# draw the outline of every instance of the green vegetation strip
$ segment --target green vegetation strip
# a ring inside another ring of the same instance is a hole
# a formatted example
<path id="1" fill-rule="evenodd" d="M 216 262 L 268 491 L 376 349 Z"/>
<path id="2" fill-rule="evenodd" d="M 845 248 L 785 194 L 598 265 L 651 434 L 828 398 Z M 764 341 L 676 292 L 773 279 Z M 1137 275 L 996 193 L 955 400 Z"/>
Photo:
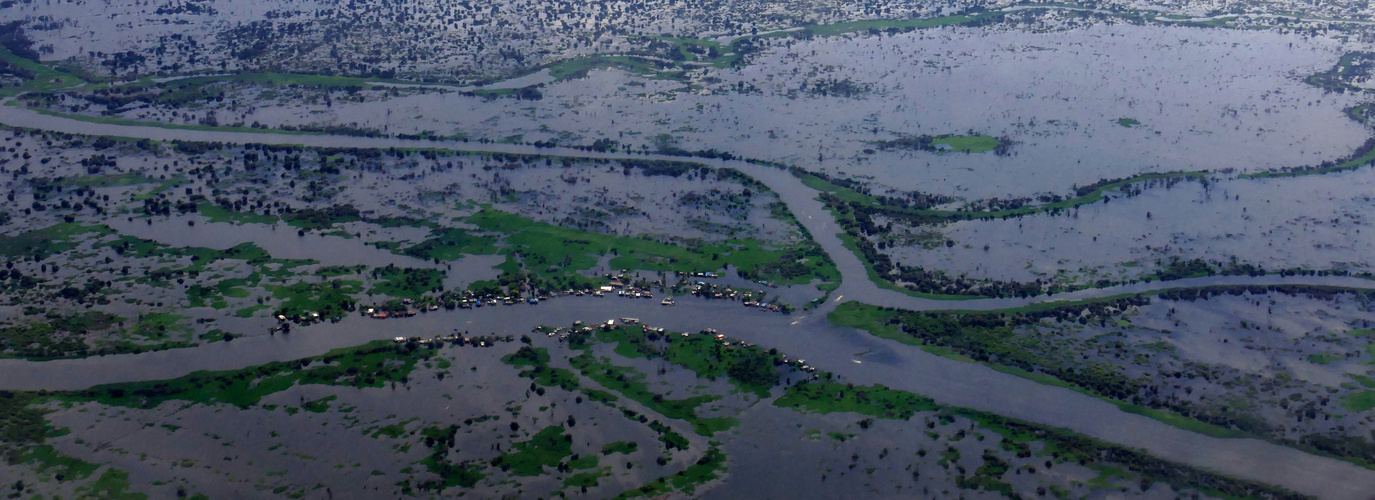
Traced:
<path id="1" fill-rule="evenodd" d="M 1030 215 L 1074 208 L 1103 201 L 1107 194 L 1130 184 L 1176 178 L 1205 179 L 1209 173 L 1201 171 L 1179 171 L 1173 172 L 1143 174 L 1125 178 L 1104 180 L 1088 186 L 1076 187 L 1076 196 L 1049 203 L 1012 209 L 981 211 L 965 210 L 937 210 L 908 208 L 885 205 L 879 197 L 858 192 L 811 173 L 798 173 L 803 183 L 809 187 L 827 193 L 843 202 L 879 208 L 885 213 L 915 216 L 927 221 L 947 221 L 1004 218 Z"/>
<path id="2" fill-rule="evenodd" d="M 848 412 L 888 419 L 908 420 L 918 411 L 933 411 L 940 408 L 931 399 L 905 392 L 893 390 L 881 385 L 865 386 L 857 386 L 826 381 L 816 381 L 789 386 L 784 396 L 774 401 L 775 406 L 803 411 L 821 413 Z"/>
<path id="3" fill-rule="evenodd" d="M 958 135 L 934 139 L 933 144 L 940 146 L 946 146 L 949 150 L 957 152 L 972 153 L 991 151 L 997 148 L 1001 142 L 998 138 L 982 135 Z"/>
<path id="4" fill-rule="evenodd" d="M 123 383 L 104 385 L 60 396 L 72 400 L 91 400 L 105 405 L 141 408 L 153 408 L 165 401 L 178 400 L 204 404 L 223 403 L 245 408 L 258 404 L 263 397 L 302 384 L 340 385 L 358 387 L 380 387 L 389 382 L 405 382 L 420 360 L 429 359 L 433 352 L 426 348 L 413 348 L 406 344 L 394 344 L 389 341 L 375 341 L 363 346 L 333 350 L 324 355 L 287 362 L 275 362 L 238 370 L 211 372 L 197 372 L 171 380 Z"/>
<path id="5" fill-rule="evenodd" d="M 829 261 L 818 256 L 819 250 L 806 250 L 798 248 L 771 248 L 756 240 L 729 240 L 723 243 L 680 246 L 642 238 L 610 235 L 562 227 L 491 209 L 485 209 L 465 219 L 484 231 L 502 235 L 502 253 L 508 255 L 507 272 L 520 273 L 510 265 L 516 261 L 527 273 L 562 284 L 579 283 L 587 287 L 592 281 L 575 272 L 595 268 L 603 255 L 612 255 L 609 264 L 612 268 L 658 271 L 711 272 L 730 265 L 750 274 L 766 270 L 775 270 L 762 276 L 789 284 L 805 284 L 818 277 L 826 281 L 838 281 L 838 272 Z M 781 272 L 787 265 L 808 256 L 812 257 L 804 272 Z"/>
<path id="6" fill-rule="evenodd" d="M 641 498 L 651 498 L 669 496 L 675 493 L 690 496 L 696 492 L 697 486 L 721 477 L 725 470 L 726 455 L 718 449 L 714 447 L 708 450 L 699 460 L 682 471 L 673 474 L 669 476 L 657 479 L 636 489 L 625 492 L 614 498 L 620 499 Z"/>
<path id="7" fill-rule="evenodd" d="M 697 376 L 713 380 L 719 377 L 727 377 L 730 382 L 743 391 L 751 393 L 762 399 L 769 397 L 770 391 L 780 380 L 775 367 L 776 356 L 756 347 L 747 348 L 742 346 L 727 347 L 713 337 L 706 335 L 677 336 L 654 333 L 647 334 L 636 328 L 620 327 L 595 333 L 595 339 L 601 342 L 615 344 L 615 353 L 628 358 L 646 357 L 664 359 L 674 364 L 692 370 Z"/>
<path id="8" fill-rule="evenodd" d="M 1320 175 L 1357 169 L 1369 165 L 1375 161 L 1375 138 L 1371 138 L 1359 148 L 1348 158 L 1337 162 L 1329 162 L 1313 167 L 1296 168 L 1292 169 L 1243 174 L 1238 177 L 1245 179 L 1260 179 L 1294 177 L 1310 175 Z"/>
<path id="9" fill-rule="evenodd" d="M 718 400 L 721 396 L 711 395 L 696 396 L 684 399 L 668 399 L 662 395 L 649 390 L 648 384 L 643 381 L 645 376 L 634 369 L 613 364 L 607 361 L 594 359 L 590 354 L 585 353 L 569 360 L 573 366 L 590 379 L 670 419 L 682 420 L 689 423 L 697 434 L 709 437 L 717 432 L 726 430 L 738 424 L 738 420 L 731 417 L 702 417 L 697 414 L 697 407 Z"/>

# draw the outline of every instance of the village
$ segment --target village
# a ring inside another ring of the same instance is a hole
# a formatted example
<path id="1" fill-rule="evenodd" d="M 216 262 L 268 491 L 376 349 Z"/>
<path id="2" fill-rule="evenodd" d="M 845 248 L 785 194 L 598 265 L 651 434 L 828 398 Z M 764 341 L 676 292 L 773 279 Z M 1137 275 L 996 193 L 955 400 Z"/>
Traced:
<path id="1" fill-rule="evenodd" d="M 556 291 L 528 290 L 501 295 L 476 293 L 471 290 L 444 293 L 434 298 L 427 297 L 419 301 L 401 299 L 378 305 L 359 307 L 359 314 L 376 319 L 391 319 L 411 317 L 417 314 L 440 309 L 467 309 L 498 306 L 533 305 L 562 296 L 617 297 L 631 299 L 654 299 L 656 291 L 670 294 L 659 301 L 665 307 L 676 305 L 674 295 L 688 295 L 707 299 L 738 301 L 745 307 L 787 314 L 793 311 L 792 305 L 762 302 L 766 293 L 761 290 L 742 290 L 732 286 L 716 284 L 687 278 L 716 278 L 717 273 L 676 273 L 679 281 L 665 288 L 664 280 L 648 281 L 636 277 L 627 270 L 623 270 L 618 274 L 603 276 L 607 284 L 594 288 Z M 318 313 L 288 317 L 282 316 L 277 319 L 284 323 L 310 324 L 319 321 Z"/>

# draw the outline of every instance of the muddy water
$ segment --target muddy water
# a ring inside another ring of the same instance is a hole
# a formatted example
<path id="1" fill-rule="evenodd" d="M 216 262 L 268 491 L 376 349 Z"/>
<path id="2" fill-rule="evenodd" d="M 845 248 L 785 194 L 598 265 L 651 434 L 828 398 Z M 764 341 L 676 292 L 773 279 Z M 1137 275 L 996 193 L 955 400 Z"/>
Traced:
<path id="1" fill-rule="evenodd" d="M 634 158 L 683 161 L 682 157 L 620 153 L 597 153 L 565 148 L 545 148 L 508 144 L 475 144 L 452 141 L 431 141 L 382 138 L 168 129 L 153 127 L 89 123 L 68 118 L 44 115 L 28 109 L 5 106 L 0 122 L 7 125 L 42 129 L 75 134 L 118 136 L 159 140 L 177 140 L 234 143 L 291 144 L 319 147 L 387 148 L 392 147 L 437 148 L 464 151 L 517 153 L 592 158 Z M 737 169 L 760 181 L 773 190 L 836 263 L 842 275 L 843 286 L 833 295 L 840 299 L 856 300 L 872 304 L 923 310 L 948 309 L 994 309 L 1047 301 L 1044 297 L 1025 299 L 990 299 L 953 302 L 914 298 L 892 291 L 880 289 L 867 279 L 865 268 L 857 256 L 845 249 L 837 233 L 841 230 L 816 196 L 816 192 L 785 171 L 744 162 L 709 159 L 690 160 L 717 167 Z M 1258 278 L 1240 277 L 1220 277 L 1136 284 L 1056 295 L 1051 300 L 1079 299 L 1167 288 L 1210 285 L 1303 283 L 1370 288 L 1371 282 L 1355 278 L 1266 276 Z"/>
<path id="2" fill-rule="evenodd" d="M 857 256 L 845 248 L 837 234 L 841 230 L 812 190 L 785 171 L 744 162 L 694 158 L 693 161 L 717 167 L 737 169 L 764 183 L 777 194 L 837 265 L 844 283 L 833 295 L 838 300 L 856 300 L 873 304 L 919 310 L 958 309 L 996 309 L 1052 300 L 1082 299 L 1125 293 L 1193 286 L 1251 284 L 1314 284 L 1368 288 L 1375 287 L 1370 281 L 1353 278 L 1323 277 L 1218 277 L 1135 284 L 1027 299 L 988 299 L 954 302 L 914 298 L 892 291 L 880 289 L 868 279 L 864 266 Z M 44 115 L 28 109 L 5 106 L 0 122 L 8 125 L 87 135 L 104 135 L 161 140 L 177 140 L 234 143 L 289 144 L 320 147 L 388 148 L 392 147 L 439 148 L 458 151 L 536 154 L 590 158 L 628 158 L 684 161 L 682 157 L 620 153 L 597 153 L 565 148 L 545 148 L 508 144 L 475 144 L 452 141 L 431 141 L 382 138 L 168 129 L 153 127 L 89 123 L 68 118 Z"/>
<path id="3" fill-rule="evenodd" d="M 1202 258 L 1226 262 L 1231 258 L 1270 270 L 1294 268 L 1370 271 L 1375 255 L 1375 228 L 1369 227 L 1375 213 L 1369 194 L 1375 187 L 1375 171 L 1364 169 L 1333 174 L 1260 180 L 1225 178 L 1203 185 L 1191 182 L 1165 189 L 1156 187 L 1128 198 L 1113 193 L 1111 202 L 1083 206 L 1065 215 L 1040 214 L 1005 220 L 955 222 L 939 229 L 957 245 L 927 249 L 919 247 L 896 247 L 888 252 L 904 264 L 980 278 L 1021 281 L 1087 271 L 1081 279 L 1090 283 L 1099 275 L 1123 281 L 1157 271 L 1157 260 Z"/>
<path id="4" fill-rule="evenodd" d="M 777 348 L 860 383 L 876 383 L 931 396 L 940 402 L 983 410 L 1068 429 L 1124 445 L 1142 448 L 1154 455 L 1327 498 L 1365 499 L 1375 488 L 1375 473 L 1346 463 L 1255 440 L 1215 439 L 1184 431 L 1141 416 L 1124 413 L 1106 402 L 1070 390 L 1038 384 L 977 365 L 936 357 L 918 349 L 871 337 L 860 331 L 830 326 L 822 312 L 792 316 L 765 313 L 730 303 L 682 300 L 676 308 L 661 307 L 654 301 L 587 297 L 558 299 L 535 306 L 513 306 L 428 314 L 402 321 L 377 321 L 354 316 L 339 324 L 303 328 L 290 335 L 251 338 L 182 350 L 37 363 L 12 360 L 0 361 L 0 384 L 9 389 L 71 389 L 118 381 L 164 379 L 199 370 L 222 370 L 319 354 L 327 350 L 395 336 L 432 336 L 456 331 L 524 333 L 537 323 L 556 324 L 634 315 L 655 326 L 688 331 L 712 327 L 736 337 Z M 773 188 L 839 267 L 844 282 L 830 306 L 844 299 L 912 309 L 993 308 L 1013 306 L 1047 299 L 1004 299 L 951 302 L 918 299 L 880 289 L 869 281 L 858 258 L 842 246 L 835 224 L 810 189 L 786 172 L 741 162 L 711 160 L 702 163 L 741 170 Z M 0 120 L 9 125 L 91 135 L 109 135 L 152 139 L 354 147 L 427 147 L 604 158 L 661 158 L 653 156 L 591 153 L 563 148 L 548 149 L 498 144 L 479 145 L 373 138 L 183 130 L 87 123 L 6 106 Z M 1352 278 L 1266 277 L 1221 277 L 1135 285 L 1057 295 L 1054 299 L 1088 298 L 1153 289 L 1220 284 L 1315 283 L 1370 288 L 1370 282 Z"/>
<path id="5" fill-rule="evenodd" d="M 593 71 L 584 78 L 553 83 L 541 89 L 543 100 L 492 99 L 434 92 L 327 106 L 296 101 L 257 106 L 234 119 L 271 125 L 347 125 L 398 133 L 439 132 L 477 137 L 588 143 L 604 136 L 632 146 L 655 146 L 660 134 L 687 151 L 710 148 L 795 164 L 812 170 L 875 180 L 881 185 L 978 199 L 993 196 L 1026 196 L 1144 172 L 1233 169 L 1247 171 L 1318 163 L 1345 155 L 1369 136 L 1364 127 L 1343 115 L 1342 108 L 1361 103 L 1352 95 L 1327 94 L 1301 77 L 1330 68 L 1343 52 L 1359 46 L 1335 38 L 1254 31 L 1103 24 L 1041 33 L 1003 27 L 938 29 L 888 36 L 825 37 L 781 42 L 749 57 L 750 64 L 738 70 L 706 70 L 701 92 L 685 90 L 681 82 L 649 79 L 617 70 Z M 874 143 L 904 135 L 964 133 L 971 131 L 1015 140 L 1009 154 L 941 154 L 880 147 Z M 825 81 L 852 82 L 852 92 L 825 94 L 814 89 Z M 1118 123 L 1124 117 L 1140 122 L 1129 127 Z"/>
<path id="6" fill-rule="evenodd" d="M 359 265 L 378 266 L 395 265 L 400 267 L 433 268 L 438 266 L 429 261 L 397 254 L 365 244 L 363 240 L 313 234 L 297 235 L 297 228 L 284 224 L 271 225 L 255 224 L 240 225 L 209 222 L 200 215 L 178 215 L 151 219 L 110 219 L 106 224 L 119 232 L 176 247 L 202 247 L 222 250 L 244 243 L 252 243 L 265 250 L 275 258 L 288 259 L 313 259 L 325 265 Z M 188 225 L 188 221 L 196 224 Z"/>
<path id="7" fill-rule="evenodd" d="M 347 266 L 364 265 L 378 267 L 393 265 L 400 267 L 441 269 L 446 271 L 444 286 L 448 289 L 462 289 L 476 281 L 494 279 L 501 273 L 494 267 L 504 262 L 505 257 L 497 255 L 468 256 L 458 260 L 437 264 L 431 261 L 398 254 L 367 245 L 360 239 L 309 233 L 299 236 L 295 227 L 283 224 L 278 225 L 213 223 L 198 215 L 178 215 L 158 218 L 148 225 L 147 219 L 110 219 L 105 223 L 119 232 L 176 247 L 203 247 L 221 250 L 250 242 L 267 251 L 272 257 L 282 259 L 312 259 L 326 266 L 340 265 Z M 187 221 L 193 221 L 196 225 L 188 225 Z"/>
<path id="8" fill-rule="evenodd" d="M 241 339 L 197 348 L 143 354 L 36 363 L 0 361 L 0 379 L 7 389 L 76 389 L 99 383 L 170 378 L 198 370 L 220 370 L 320 354 L 328 350 L 396 336 L 429 336 L 454 332 L 523 334 L 537 324 L 567 324 L 574 320 L 601 321 L 608 317 L 635 316 L 650 325 L 689 331 L 710 327 L 765 347 L 774 347 L 861 384 L 877 383 L 930 396 L 942 403 L 979 409 L 1056 426 L 1141 449 L 1163 458 L 1196 465 L 1241 477 L 1281 484 L 1299 491 L 1327 498 L 1358 498 L 1375 487 L 1375 473 L 1353 465 L 1254 440 L 1208 438 L 1118 410 L 1115 406 L 1070 390 L 1043 385 L 973 364 L 936 357 L 921 350 L 874 338 L 857 330 L 833 327 L 819 314 L 788 316 L 771 314 L 722 302 L 683 298 L 674 308 L 661 307 L 654 301 L 615 298 L 567 297 L 533 306 L 501 306 L 469 310 L 432 312 L 412 319 L 380 321 L 354 316 L 338 324 L 301 328 L 289 335 Z"/>

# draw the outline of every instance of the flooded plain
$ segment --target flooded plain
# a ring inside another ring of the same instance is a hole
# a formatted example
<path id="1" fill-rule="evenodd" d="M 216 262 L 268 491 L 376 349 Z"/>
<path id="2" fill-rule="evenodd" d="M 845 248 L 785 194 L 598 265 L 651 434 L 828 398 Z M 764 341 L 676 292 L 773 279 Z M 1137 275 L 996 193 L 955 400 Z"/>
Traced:
<path id="1" fill-rule="evenodd" d="M 831 327 L 820 312 L 788 316 L 759 311 L 728 302 L 681 299 L 675 307 L 663 307 L 654 301 L 605 297 L 563 297 L 536 305 L 506 306 L 448 312 L 442 310 L 400 320 L 377 321 L 354 313 L 345 316 L 342 322 L 297 328 L 291 334 L 263 335 L 191 348 L 150 353 L 43 362 L 0 361 L 0 367 L 11 388 L 77 389 L 104 382 L 167 379 L 198 370 L 235 369 L 256 364 L 322 354 L 329 349 L 398 336 L 439 336 L 457 330 L 510 332 L 513 336 L 529 330 L 533 323 L 568 324 L 575 320 L 602 321 L 588 311 L 607 310 L 606 316 L 634 316 L 649 324 L 684 331 L 719 328 L 737 337 L 807 359 L 822 360 L 822 367 L 860 383 L 879 383 L 933 397 L 937 402 L 985 410 L 1035 422 L 1042 422 L 1146 450 L 1169 460 L 1201 465 L 1237 476 L 1279 482 L 1295 489 L 1335 498 L 1356 497 L 1369 490 L 1359 482 L 1363 473 L 1353 465 L 1254 440 L 1207 438 L 1143 416 L 1126 414 L 1113 405 L 1073 391 L 1042 384 L 977 365 L 941 357 L 852 330 Z M 867 302 L 915 308 L 949 308 L 953 304 L 909 297 L 878 289 L 864 277 L 863 265 L 841 245 L 813 192 L 788 173 L 743 163 L 711 161 L 740 167 L 776 192 L 836 263 L 845 278 L 835 300 L 861 298 Z M 239 136 L 233 134 L 81 124 L 131 134 L 168 134 L 277 141 L 334 141 L 356 145 L 374 140 L 338 139 L 315 136 L 284 137 L 271 135 Z M 1356 278 L 1276 277 L 1228 277 L 1172 283 L 1173 287 L 1205 284 L 1287 282 L 1363 285 Z M 1164 287 L 1155 283 L 1067 294 L 1056 299 L 1099 296 Z M 996 308 L 1032 303 L 1038 298 L 959 302 L 961 308 Z M 394 139 L 376 143 L 399 144 Z M 520 147 L 495 145 L 516 151 Z"/>
<path id="2" fill-rule="evenodd" d="M 539 101 L 467 96 L 457 93 L 430 92 L 354 102 L 339 97 L 329 106 L 296 100 L 282 106 L 257 101 L 252 85 L 220 103 L 202 103 L 180 110 L 176 123 L 197 120 L 213 110 L 221 123 L 354 128 L 393 134 L 418 134 L 580 145 L 608 139 L 631 151 L 664 149 L 729 151 L 740 156 L 778 161 L 833 175 L 873 180 L 876 186 L 949 195 L 971 200 L 1067 192 L 1072 186 L 1148 172 L 1195 170 L 1248 172 L 1314 164 L 1343 157 L 1369 136 L 1361 125 L 1345 117 L 1343 110 L 1360 102 L 1354 96 L 1328 93 L 1299 78 L 1329 69 L 1351 46 L 1336 38 L 1204 29 L 1101 24 L 1033 32 L 1003 27 L 934 29 L 910 33 L 774 41 L 741 69 L 704 69 L 689 82 L 651 78 L 617 70 L 591 71 L 586 78 L 547 84 Z M 939 153 L 879 148 L 880 141 L 941 134 L 981 134 L 1009 141 L 1008 153 Z M 142 107 L 115 115 L 144 120 L 170 120 L 174 110 Z M 255 102 L 250 109 L 230 102 Z"/>
<path id="3" fill-rule="evenodd" d="M 444 347 L 426 356 L 406 380 L 376 389 L 304 384 L 268 395 L 250 407 L 172 402 L 151 407 L 85 402 L 54 405 L 53 423 L 74 431 L 53 444 L 61 452 L 96 456 L 127 472 L 127 482 L 144 491 L 258 495 L 269 491 L 290 495 L 328 488 L 326 494 L 441 496 L 455 488 L 442 464 L 454 464 L 468 471 L 457 480 L 512 494 L 561 494 L 574 497 L 599 497 L 639 488 L 656 477 L 694 471 L 725 452 L 730 464 L 677 485 L 678 494 L 733 495 L 766 490 L 802 494 L 808 487 L 837 492 L 870 489 L 879 497 L 948 496 L 964 488 L 967 473 L 990 463 L 1016 472 L 989 483 L 1028 493 L 1048 488 L 1080 494 L 1115 492 L 1148 498 L 1199 492 L 1110 467 L 1119 464 L 1089 456 L 1077 463 L 1052 451 L 1053 444 L 1017 435 L 983 417 L 952 414 L 931 408 L 866 418 L 789 406 L 790 386 L 807 387 L 811 374 L 794 368 L 781 369 L 780 385 L 760 396 L 733 390 L 734 381 L 710 380 L 674 364 L 621 356 L 606 343 L 591 350 L 600 365 L 632 375 L 662 397 L 646 403 L 584 399 L 604 389 L 626 395 L 625 389 L 584 370 L 577 387 L 547 387 L 529 383 L 515 357 L 531 348 L 504 341 L 492 347 Z M 659 400 L 688 401 L 706 397 L 717 409 L 698 410 L 703 418 L 726 418 L 732 429 L 702 432 L 677 420 L 636 420 L 632 415 L 650 413 Z M 568 440 L 556 471 L 548 461 L 533 476 L 519 454 L 552 428 Z M 531 344 L 551 357 L 551 367 L 588 362 L 567 347 L 536 335 Z M 882 386 L 859 386 L 879 397 L 903 397 Z M 326 471 L 340 479 L 315 487 L 312 478 Z M 748 486 L 731 478 L 751 476 Z M 772 460 L 756 456 L 767 449 Z"/>
<path id="4" fill-rule="evenodd" d="M 886 238 L 893 242 L 885 251 L 899 262 L 974 278 L 1024 282 L 1038 280 L 1090 286 L 1101 280 L 1121 282 L 1152 277 L 1177 262 L 1200 258 L 1218 268 L 1249 265 L 1270 272 L 1293 270 L 1370 273 L 1375 262 L 1375 231 L 1370 225 L 1375 208 L 1368 193 L 1375 179 L 1367 169 L 1326 175 L 1271 179 L 1242 179 L 1230 177 L 1147 187 L 1128 196 L 1116 191 L 1109 200 L 1056 213 L 1043 213 L 1006 219 L 955 222 L 944 225 L 907 227 Z M 935 244 L 906 243 L 902 240 L 926 240 Z"/>
<path id="5" fill-rule="evenodd" d="M 1364 81 L 1343 56 L 1367 44 L 1344 30 L 1206 28 L 1241 21 L 1199 4 L 1160 22 L 1093 21 L 1121 10 L 1014 8 L 992 17 L 972 10 L 920 30 L 813 28 L 794 38 L 766 30 L 894 11 L 953 14 L 955 9 L 858 3 L 853 10 L 750 3 L 682 22 L 653 15 L 666 9 L 537 6 L 549 23 L 512 22 L 519 9 L 429 4 L 410 7 L 267 2 L 223 5 L 194 1 L 156 8 L 116 1 L 76 16 L 39 3 L 7 6 L 1 17 L 40 16 L 33 33 L 45 58 L 130 79 L 4 98 L 0 178 L 10 204 L 0 210 L 0 410 L 30 425 L 1 441 L 3 481 L 60 496 L 379 496 L 644 497 L 839 496 L 978 498 L 1047 496 L 1093 498 L 1310 497 L 1364 500 L 1375 487 L 1368 450 L 1375 396 L 1371 357 L 1369 166 L 1294 178 L 1253 179 L 1241 174 L 1334 162 L 1365 153 L 1364 95 L 1341 86 Z M 889 236 L 879 248 L 898 263 L 976 279 L 1064 284 L 1074 292 L 999 298 L 906 294 L 881 274 L 822 199 L 815 178 L 743 157 L 799 167 L 873 195 L 934 194 L 943 210 L 1074 192 L 1083 186 L 1150 172 L 1203 171 L 1189 181 L 1104 192 L 1108 199 L 1066 210 L 911 227 L 877 216 Z M 181 77 L 134 81 L 151 71 L 211 74 L 148 101 L 118 97 Z M 294 72 L 338 68 L 353 76 L 234 73 L 273 61 Z M 625 51 L 636 58 L 538 67 L 538 62 Z M 155 60 L 93 51 L 92 43 L 157 49 Z M 353 48 L 326 55 L 315 38 L 325 27 Z M 1167 272 L 1192 259 L 1243 273 Z M 410 16 L 407 30 L 376 29 L 387 16 Z M 131 30 L 148 15 L 170 20 L 157 29 Z M 636 32 L 693 34 L 703 39 L 641 38 Z M 637 26 L 602 36 L 599 22 Z M 489 44 L 503 26 L 521 34 Z"/>

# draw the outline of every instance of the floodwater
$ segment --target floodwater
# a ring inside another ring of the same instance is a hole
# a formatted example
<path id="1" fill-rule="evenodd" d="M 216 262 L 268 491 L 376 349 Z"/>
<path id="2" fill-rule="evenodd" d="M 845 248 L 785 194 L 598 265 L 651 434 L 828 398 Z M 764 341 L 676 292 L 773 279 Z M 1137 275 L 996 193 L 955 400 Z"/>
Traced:
<path id="1" fill-rule="evenodd" d="M 112 218 L 106 224 L 121 233 L 158 242 L 174 247 L 201 247 L 222 250 L 245 243 L 253 243 L 278 259 L 313 259 L 324 265 L 352 266 L 356 265 L 431 268 L 440 267 L 427 260 L 393 253 L 364 243 L 361 239 L 309 233 L 298 235 L 297 228 L 287 225 L 241 224 L 208 222 L 205 217 L 193 214 L 163 217 L 126 219 Z"/>
<path id="2" fill-rule="evenodd" d="M 1079 366 L 1110 366 L 1127 378 L 1141 381 L 1153 388 L 1144 396 L 1153 401 L 1183 401 L 1193 410 L 1208 413 L 1234 412 L 1270 426 L 1266 434 L 1296 440 L 1312 434 L 1365 437 L 1373 424 L 1364 412 L 1351 412 L 1341 403 L 1368 390 L 1357 382 L 1371 372 L 1370 338 L 1351 331 L 1369 326 L 1375 317 L 1368 299 L 1346 294 L 1328 297 L 1272 292 L 1255 294 L 1225 295 L 1193 300 L 1158 297 L 1145 305 L 1128 307 L 1126 311 L 1082 324 L 1074 320 L 1040 322 L 1016 328 L 1017 338 L 1032 340 L 1025 348 L 1054 362 Z"/>
<path id="3" fill-rule="evenodd" d="M 602 138 L 652 150 L 664 139 L 684 150 L 713 149 L 789 163 L 811 170 L 873 180 L 881 187 L 939 193 L 973 199 L 1067 192 L 1072 186 L 1147 172 L 1235 169 L 1242 172 L 1314 164 L 1341 157 L 1361 144 L 1369 132 L 1342 112 L 1361 101 L 1355 96 L 1329 93 L 1303 82 L 1301 77 L 1330 68 L 1350 46 L 1340 39 L 1269 32 L 1105 24 L 1034 33 L 1005 27 L 932 29 L 890 36 L 829 37 L 805 40 L 780 39 L 740 70 L 708 70 L 696 91 L 677 81 L 649 79 L 615 70 L 593 71 L 586 78 L 547 84 L 539 101 L 469 97 L 453 93 L 425 93 L 328 106 L 298 102 L 239 110 L 233 119 L 269 125 L 337 125 L 411 134 L 427 131 L 495 140 L 508 137 L 585 145 Z M 903 136 L 971 133 L 1015 140 L 1008 156 L 884 150 L 874 143 Z M 833 81 L 851 82 L 857 90 L 849 95 L 822 95 L 810 88 Z M 1118 123 L 1123 117 L 1140 123 L 1129 127 Z"/>
<path id="4" fill-rule="evenodd" d="M 432 312 L 405 320 L 374 320 L 355 315 L 340 323 L 299 328 L 288 335 L 248 338 L 194 348 L 125 356 L 113 356 L 39 363 L 0 360 L 0 378 L 8 389 L 77 389 L 104 382 L 167 379 L 198 370 L 222 370 L 322 354 L 328 350 L 396 336 L 435 336 L 460 331 L 520 335 L 538 324 L 561 325 L 577 320 L 594 321 L 623 316 L 636 317 L 646 324 L 685 332 L 712 327 L 730 336 L 784 352 L 859 384 L 881 383 L 893 388 L 930 396 L 941 403 L 984 410 L 1059 427 L 1143 449 L 1162 458 L 1183 462 L 1242 477 L 1282 484 L 1298 491 L 1330 498 L 1359 498 L 1375 486 L 1375 474 L 1350 464 L 1254 440 L 1207 438 L 1140 416 L 1124 413 L 1109 403 L 1069 390 L 1040 384 L 977 365 L 942 358 L 855 330 L 831 326 L 821 314 L 785 316 L 744 308 L 736 304 L 683 298 L 675 308 L 665 308 L 652 301 L 614 298 L 566 297 L 534 305 L 487 307 L 481 309 Z"/>
<path id="5" fill-rule="evenodd" d="M 239 224 L 208 222 L 205 217 L 193 214 L 163 217 L 126 219 L 112 218 L 107 221 L 108 225 L 121 233 L 154 241 L 174 247 L 201 247 L 221 250 L 251 242 L 277 259 L 314 260 L 325 266 L 346 266 L 365 265 L 375 267 L 395 266 L 399 267 L 440 269 L 446 272 L 444 284 L 446 289 L 460 290 L 477 281 L 494 279 L 501 274 L 495 267 L 505 261 L 505 257 L 498 255 L 472 255 L 439 264 L 432 261 L 394 253 L 366 244 L 362 239 L 310 233 L 298 235 L 296 228 L 288 225 Z"/>
<path id="6" fill-rule="evenodd" d="M 1258 441 L 1208 438 L 1119 410 L 1113 405 L 1069 390 L 1039 384 L 978 365 L 949 360 L 853 330 L 833 327 L 824 318 L 825 307 L 814 313 L 789 316 L 767 313 L 730 303 L 682 300 L 676 308 L 661 307 L 656 302 L 584 297 L 558 299 L 535 306 L 515 306 L 428 314 L 402 321 L 378 321 L 355 316 L 341 323 L 302 328 L 288 336 L 257 337 L 187 349 L 142 354 L 35 363 L 9 360 L 0 361 L 0 379 L 9 389 L 78 388 L 106 382 L 171 378 L 194 370 L 239 368 L 274 360 L 294 359 L 379 338 L 442 335 L 456 330 L 526 332 L 536 323 L 562 324 L 577 320 L 599 320 L 605 317 L 635 316 L 652 325 L 687 331 L 710 327 L 765 347 L 775 347 L 860 383 L 875 383 L 930 396 L 943 403 L 990 411 L 1016 418 L 1057 426 L 1124 445 L 1142 448 L 1157 456 L 1245 478 L 1256 479 L 1327 498 L 1362 498 L 1375 488 L 1375 473 L 1341 462 Z M 951 302 L 918 299 L 879 289 L 868 280 L 857 256 L 845 250 L 835 232 L 837 228 L 811 190 L 786 172 L 743 162 L 711 160 L 708 165 L 739 169 L 771 187 L 839 266 L 844 282 L 828 306 L 846 299 L 911 309 L 994 308 L 1024 304 L 1046 299 L 1005 299 Z M 326 136 L 194 131 L 88 123 L 9 107 L 0 118 L 6 124 L 82 134 L 204 141 L 358 147 L 446 147 L 451 149 L 532 153 L 599 158 L 680 158 L 586 152 L 562 148 L 542 149 L 527 146 Z M 1220 277 L 1164 283 L 1150 283 L 1056 295 L 1054 299 L 1085 298 L 1152 289 L 1220 284 L 1312 283 L 1368 288 L 1370 282 L 1354 278 L 1270 277 Z"/>
<path id="7" fill-rule="evenodd" d="M 1214 262 L 1250 264 L 1272 271 L 1288 269 L 1371 271 L 1375 254 L 1375 207 L 1369 195 L 1375 186 L 1375 170 L 1361 169 L 1355 171 L 1290 178 L 1260 179 L 1223 178 L 1208 183 L 1182 182 L 1169 188 L 1157 187 L 1127 198 L 1110 192 L 1111 201 L 1084 206 L 1058 215 L 1040 214 L 1005 220 L 956 222 L 936 229 L 955 242 L 954 247 L 893 247 L 888 253 L 904 264 L 944 270 L 952 275 L 1019 281 L 1057 278 L 1090 284 L 1102 277 L 1120 282 L 1156 272 L 1158 261 L 1199 258 Z"/>

